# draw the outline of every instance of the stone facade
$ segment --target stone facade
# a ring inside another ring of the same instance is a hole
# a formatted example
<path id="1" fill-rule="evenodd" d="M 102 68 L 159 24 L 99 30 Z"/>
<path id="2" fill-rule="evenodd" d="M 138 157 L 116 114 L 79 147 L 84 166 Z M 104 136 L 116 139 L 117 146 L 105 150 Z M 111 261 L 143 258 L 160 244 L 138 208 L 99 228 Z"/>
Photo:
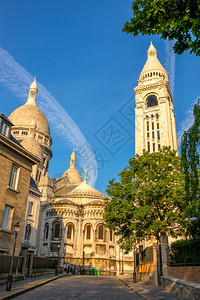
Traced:
<path id="1" fill-rule="evenodd" d="M 10 134 L 10 129 L 12 124 L 2 113 L 0 116 L 1 121 L 0 124 L 0 166 L 1 164 L 0 173 L 0 191 L 1 189 L 0 200 L 1 204 L 0 209 L 0 252 L 11 254 L 14 243 L 14 236 L 13 232 L 14 226 L 19 221 L 21 228 L 18 234 L 16 248 L 16 255 L 19 255 L 21 247 L 22 236 L 28 195 L 32 166 L 40 161 L 36 157 L 24 149 Z M 3 124 L 7 121 L 8 130 L 2 134 Z"/>
<path id="2" fill-rule="evenodd" d="M 148 57 L 144 67 L 139 77 L 138 85 L 135 89 L 135 100 L 136 104 L 135 113 L 135 154 L 141 155 L 144 150 L 151 152 L 157 151 L 164 146 L 169 146 L 173 149 L 178 151 L 177 142 L 175 120 L 173 109 L 173 97 L 170 89 L 168 75 L 163 67 L 157 57 L 157 52 L 155 48 L 151 43 L 147 53 Z"/>
<path id="3" fill-rule="evenodd" d="M 123 260 L 120 257 L 120 250 L 113 231 L 103 226 L 104 220 L 104 214 L 105 200 L 106 196 L 101 193 L 87 184 L 86 181 L 82 181 L 81 177 L 75 167 L 76 156 L 73 150 L 70 160 L 70 168 L 64 173 L 62 177 L 53 181 L 51 201 L 47 201 L 41 204 L 40 229 L 40 236 L 38 248 L 38 255 L 49 257 L 61 257 L 65 263 L 76 265 L 83 265 L 83 254 L 85 258 L 85 265 L 91 268 L 95 267 L 107 271 L 118 273 L 122 267 L 119 263 Z M 124 271 L 131 272 L 133 265 L 133 257 L 131 252 L 129 255 L 125 255 L 123 265 Z"/>

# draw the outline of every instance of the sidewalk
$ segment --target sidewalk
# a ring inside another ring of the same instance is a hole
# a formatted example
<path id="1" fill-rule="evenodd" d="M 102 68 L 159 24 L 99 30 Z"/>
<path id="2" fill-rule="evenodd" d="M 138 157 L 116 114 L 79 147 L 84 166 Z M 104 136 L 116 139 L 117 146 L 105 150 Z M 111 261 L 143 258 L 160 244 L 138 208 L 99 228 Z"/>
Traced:
<path id="1" fill-rule="evenodd" d="M 154 286 L 148 285 L 142 282 L 133 283 L 132 276 L 130 275 L 120 275 L 116 277 L 123 282 L 125 284 L 131 289 L 134 290 L 139 297 L 144 300 L 180 300 L 182 299 L 166 291 L 163 287 L 159 286 Z"/>
<path id="2" fill-rule="evenodd" d="M 37 277 L 34 277 L 23 280 L 22 280 L 15 282 L 12 283 L 12 287 L 11 291 L 6 291 L 6 284 L 0 285 L 0 300 L 11 299 L 17 296 L 18 295 L 22 294 L 29 290 L 31 290 L 39 286 L 41 286 L 47 283 L 62 277 L 67 275 L 65 274 L 61 274 L 56 276 L 53 274 L 50 274 L 41 276 Z"/>

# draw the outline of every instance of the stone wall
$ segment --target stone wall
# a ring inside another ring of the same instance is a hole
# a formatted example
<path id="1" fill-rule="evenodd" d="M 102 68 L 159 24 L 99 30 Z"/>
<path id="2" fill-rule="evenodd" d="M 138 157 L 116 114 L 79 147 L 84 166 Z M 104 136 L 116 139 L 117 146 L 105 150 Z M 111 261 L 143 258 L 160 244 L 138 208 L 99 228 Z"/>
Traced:
<path id="1" fill-rule="evenodd" d="M 172 266 L 168 267 L 168 276 L 170 276 L 187 281 L 198 283 L 200 284 L 200 266 Z"/>
<path id="2" fill-rule="evenodd" d="M 200 286 L 199 284 L 186 281 L 182 280 L 169 276 L 163 276 L 161 279 L 162 286 L 168 291 L 171 293 L 180 297 L 180 299 L 185 300 L 190 300 L 188 299 L 195 300 L 199 300 L 200 298 Z"/>
<path id="3" fill-rule="evenodd" d="M 0 248 L 7 250 L 8 254 L 12 254 L 14 242 L 15 235 L 13 233 L 14 225 L 19 221 L 21 228 L 17 236 L 17 240 L 16 245 L 15 254 L 19 255 L 21 247 L 21 243 L 26 210 L 27 200 L 29 189 L 30 179 L 32 167 L 32 162 L 25 157 L 25 155 L 19 153 L 10 147 L 3 144 L 0 139 L 0 165 L 4 167 L 0 167 L 0 176 L 1 180 L 0 185 L 0 204 Z M 5 204 L 13 208 L 10 230 L 1 228 L 4 214 Z M 11 170 L 13 164 L 16 164 L 19 168 L 19 178 L 18 182 L 17 189 L 13 189 L 9 187 L 9 182 Z M 2 135 L 1 139 L 5 138 Z"/>

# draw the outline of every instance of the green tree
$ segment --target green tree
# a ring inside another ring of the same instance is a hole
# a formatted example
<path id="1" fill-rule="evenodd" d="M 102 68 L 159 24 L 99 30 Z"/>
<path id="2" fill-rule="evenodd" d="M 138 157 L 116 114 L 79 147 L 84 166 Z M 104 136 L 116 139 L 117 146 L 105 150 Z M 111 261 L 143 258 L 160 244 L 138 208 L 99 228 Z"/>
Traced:
<path id="1" fill-rule="evenodd" d="M 194 118 L 194 122 L 190 129 L 186 132 L 184 132 L 181 143 L 181 162 L 182 170 L 184 174 L 184 178 L 185 186 L 184 184 L 188 208 L 188 216 L 191 220 L 190 224 L 188 228 L 188 235 L 194 238 L 200 238 L 200 188 L 199 184 L 200 168 L 200 156 L 199 158 L 200 150 L 200 99 L 194 107 L 194 112 L 193 110 Z"/>
<path id="2" fill-rule="evenodd" d="M 156 34 L 161 35 L 161 38 L 176 41 L 174 45 L 174 50 L 176 54 L 181 54 L 185 51 L 190 50 L 190 53 L 194 53 L 199 56 L 200 54 L 200 0 L 135 0 L 132 5 L 133 13 L 133 18 L 131 18 L 130 22 L 125 23 L 123 31 L 130 33 L 136 36 L 140 33 L 143 35 L 147 35 Z"/>
<path id="3" fill-rule="evenodd" d="M 115 230 L 116 234 L 120 236 L 120 243 L 123 248 L 130 249 L 134 239 L 142 239 L 148 234 L 153 235 L 159 241 L 162 234 L 167 234 L 175 237 L 182 234 L 186 223 L 185 210 L 185 205 L 183 189 L 183 178 L 181 173 L 180 158 L 176 155 L 176 151 L 171 151 L 169 147 L 165 147 L 154 153 L 144 152 L 142 156 L 137 155 L 129 160 L 129 164 L 119 175 L 119 182 L 114 179 L 110 180 L 107 188 L 107 192 L 110 197 L 107 201 L 105 209 L 105 221 L 107 226 Z"/>

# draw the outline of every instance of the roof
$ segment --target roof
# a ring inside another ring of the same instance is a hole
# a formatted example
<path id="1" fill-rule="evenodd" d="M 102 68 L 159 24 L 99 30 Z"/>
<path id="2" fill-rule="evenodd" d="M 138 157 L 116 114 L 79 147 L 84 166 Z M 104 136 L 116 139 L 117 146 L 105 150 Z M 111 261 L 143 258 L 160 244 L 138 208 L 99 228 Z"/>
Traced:
<path id="1" fill-rule="evenodd" d="M 4 119 L 7 123 L 9 123 L 10 126 L 13 126 L 13 123 L 2 113 L 0 113 L 0 118 Z"/>
<path id="2" fill-rule="evenodd" d="M 82 182 L 74 189 L 70 192 L 69 192 L 67 196 L 70 197 L 90 197 L 104 199 L 106 198 L 106 196 L 97 190 L 87 184 L 88 183 Z"/>
<path id="3" fill-rule="evenodd" d="M 168 79 L 168 75 L 166 71 L 160 62 L 157 57 L 157 51 L 155 47 L 153 45 L 151 41 L 151 44 L 147 52 L 147 60 L 140 74 L 139 78 L 140 78 L 146 73 L 148 73 L 154 71 L 159 71 L 165 74 L 166 78 L 167 79 Z"/>
<path id="4" fill-rule="evenodd" d="M 41 194 L 40 190 L 39 190 L 35 181 L 32 176 L 30 179 L 30 188 L 39 194 Z"/>

